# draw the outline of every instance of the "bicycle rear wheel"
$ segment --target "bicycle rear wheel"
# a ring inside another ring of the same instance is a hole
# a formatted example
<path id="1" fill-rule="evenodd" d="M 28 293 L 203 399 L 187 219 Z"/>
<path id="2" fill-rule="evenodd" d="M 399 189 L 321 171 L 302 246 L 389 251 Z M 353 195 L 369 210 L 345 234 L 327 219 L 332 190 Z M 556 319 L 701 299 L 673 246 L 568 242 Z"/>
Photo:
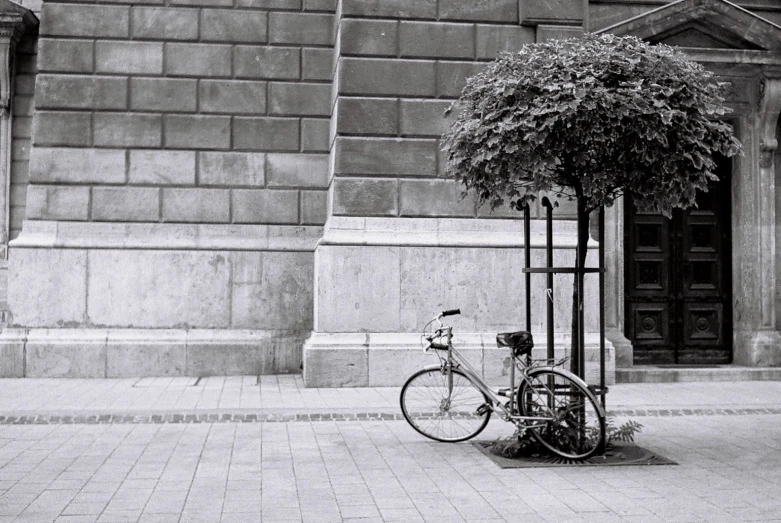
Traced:
<path id="1" fill-rule="evenodd" d="M 447 373 L 438 368 L 418 371 L 409 378 L 401 389 L 400 400 L 402 412 L 407 422 L 417 431 L 423 435 L 434 440 L 444 442 L 455 442 L 467 440 L 479 434 L 486 427 L 491 414 L 490 401 L 480 389 L 465 374 L 458 370 L 452 370 L 452 388 L 449 382 Z"/>
<path id="2" fill-rule="evenodd" d="M 575 460 L 588 459 L 604 446 L 605 436 L 605 420 L 597 406 L 597 399 L 590 390 L 574 380 L 568 372 L 554 368 L 541 368 L 530 371 L 518 391 L 517 401 L 523 415 L 549 419 L 537 422 L 530 421 L 533 436 L 544 446 L 554 453 L 564 458 Z"/>

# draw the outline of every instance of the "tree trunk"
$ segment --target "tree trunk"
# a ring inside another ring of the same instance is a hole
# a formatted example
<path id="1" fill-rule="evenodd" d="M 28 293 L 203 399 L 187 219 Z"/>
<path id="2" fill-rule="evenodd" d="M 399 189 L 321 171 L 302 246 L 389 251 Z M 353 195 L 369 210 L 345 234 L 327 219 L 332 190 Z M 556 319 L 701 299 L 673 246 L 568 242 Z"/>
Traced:
<path id="1" fill-rule="evenodd" d="M 573 288 L 571 340 L 571 371 L 578 376 L 584 376 L 584 363 L 581 359 L 581 352 L 579 348 L 579 331 L 578 327 L 584 300 L 583 293 L 578 294 L 578 285 L 579 279 L 583 278 L 583 275 L 575 274 L 573 278 Z M 584 268 L 587 255 L 587 245 L 589 238 L 589 214 L 586 208 L 584 197 L 578 197 L 577 202 L 577 214 L 578 222 L 577 233 L 576 268 Z"/>

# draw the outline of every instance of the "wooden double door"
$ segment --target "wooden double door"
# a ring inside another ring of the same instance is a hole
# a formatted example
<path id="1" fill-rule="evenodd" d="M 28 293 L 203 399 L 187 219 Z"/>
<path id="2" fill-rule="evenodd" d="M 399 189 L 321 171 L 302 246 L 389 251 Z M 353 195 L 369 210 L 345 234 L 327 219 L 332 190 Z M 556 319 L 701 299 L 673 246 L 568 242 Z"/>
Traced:
<path id="1" fill-rule="evenodd" d="M 730 363 L 732 359 L 731 254 L 731 213 L 730 196 L 731 160 L 722 157 L 717 160 L 719 181 L 710 185 L 707 193 L 699 192 L 697 198 L 698 207 L 683 211 L 677 208 L 669 219 L 659 214 L 638 212 L 631 200 L 625 203 L 625 335 L 633 343 L 635 364 L 711 364 Z"/>

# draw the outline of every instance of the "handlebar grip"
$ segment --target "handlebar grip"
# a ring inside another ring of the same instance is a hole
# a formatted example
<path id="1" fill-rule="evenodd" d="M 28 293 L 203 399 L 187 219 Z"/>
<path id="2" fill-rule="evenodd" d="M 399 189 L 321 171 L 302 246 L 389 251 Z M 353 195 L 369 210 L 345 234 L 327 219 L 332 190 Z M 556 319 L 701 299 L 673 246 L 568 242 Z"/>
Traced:
<path id="1" fill-rule="evenodd" d="M 461 314 L 461 313 L 460 309 L 454 309 L 450 310 L 447 310 L 442 312 L 442 315 L 443 317 L 453 315 L 457 315 Z"/>

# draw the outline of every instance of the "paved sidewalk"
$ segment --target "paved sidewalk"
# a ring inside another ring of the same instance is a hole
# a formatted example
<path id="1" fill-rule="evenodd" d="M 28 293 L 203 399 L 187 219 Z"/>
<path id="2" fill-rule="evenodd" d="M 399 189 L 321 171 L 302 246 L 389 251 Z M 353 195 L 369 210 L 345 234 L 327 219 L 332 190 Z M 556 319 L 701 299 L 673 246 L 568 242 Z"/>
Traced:
<path id="1" fill-rule="evenodd" d="M 469 443 L 441 444 L 425 440 L 399 418 L 398 388 L 364 389 L 304 389 L 299 375 L 262 377 L 174 378 L 111 380 L 0 380 L 0 521 L 93 523 L 210 522 L 489 522 L 515 521 L 598 522 L 781 521 L 781 382 L 646 384 L 615 385 L 608 395 L 608 409 L 619 419 L 632 418 L 645 425 L 637 443 L 678 461 L 678 466 L 588 467 L 500 470 Z M 510 426 L 494 418 L 480 439 L 489 440 L 512 433 Z"/>

